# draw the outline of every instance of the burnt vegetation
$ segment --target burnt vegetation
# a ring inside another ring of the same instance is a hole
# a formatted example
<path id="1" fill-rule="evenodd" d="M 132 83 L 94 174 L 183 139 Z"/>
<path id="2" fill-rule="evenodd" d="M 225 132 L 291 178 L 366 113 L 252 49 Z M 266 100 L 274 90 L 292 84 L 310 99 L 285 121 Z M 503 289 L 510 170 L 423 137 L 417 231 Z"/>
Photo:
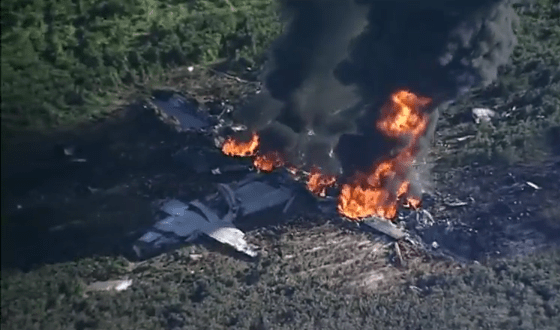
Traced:
<path id="1" fill-rule="evenodd" d="M 427 161 L 434 163 L 434 184 L 439 197 L 424 206 L 438 219 L 482 219 L 480 229 L 486 231 L 477 244 L 504 244 L 519 257 L 507 258 L 475 256 L 479 263 L 464 263 L 426 253 L 407 243 L 400 243 L 399 254 L 378 235 L 310 216 L 293 219 L 288 225 L 255 230 L 248 235 L 264 252 L 257 260 L 247 261 L 212 243 L 200 242 L 142 263 L 131 263 L 119 255 L 119 246 L 130 229 L 151 222 L 150 201 L 172 195 L 190 200 L 211 192 L 208 177 L 195 177 L 170 164 L 170 154 L 194 140 L 179 137 L 145 113 L 110 122 L 102 129 L 82 130 L 69 138 L 83 147 L 88 163 L 67 175 L 68 168 L 43 168 L 52 140 L 26 147 L 24 143 L 2 150 L 2 233 L 1 324 L 3 329 L 485 329 L 557 329 L 560 322 L 560 256 L 557 246 L 533 249 L 540 241 L 531 235 L 514 241 L 522 217 L 548 234 L 550 241 L 558 242 L 560 227 L 559 188 L 560 122 L 560 4 L 553 0 L 536 0 L 513 5 L 520 19 L 514 30 L 518 41 L 508 62 L 496 72 L 498 78 L 486 86 L 474 88 L 440 108 L 435 145 Z M 61 127 L 111 112 L 127 97 L 148 92 L 152 86 L 163 84 L 201 101 L 239 98 L 255 87 L 202 70 L 184 71 L 184 65 L 204 65 L 228 57 L 230 74 L 249 64 L 257 68 L 266 56 L 264 51 L 281 32 L 275 2 L 242 0 L 150 1 L 6 1 L 2 1 L 2 127 L 12 131 Z M 123 292 L 86 292 L 87 283 L 123 278 L 133 279 L 132 287 Z M 478 106 L 494 109 L 499 115 L 486 123 L 475 124 L 470 111 Z M 473 257 L 459 245 L 467 242 L 448 236 L 452 256 Z M 4 180 L 4 171 L 11 168 L 24 172 L 13 180 Z M 450 196 L 470 204 L 461 207 L 454 201 L 444 200 Z M 22 210 L 16 217 L 8 211 L 20 204 Z M 26 176 L 31 173 L 43 181 L 34 183 Z M 444 232 L 427 233 L 438 240 Z M 541 189 L 526 186 L 529 180 Z M 439 240 L 439 252 L 446 242 Z"/>

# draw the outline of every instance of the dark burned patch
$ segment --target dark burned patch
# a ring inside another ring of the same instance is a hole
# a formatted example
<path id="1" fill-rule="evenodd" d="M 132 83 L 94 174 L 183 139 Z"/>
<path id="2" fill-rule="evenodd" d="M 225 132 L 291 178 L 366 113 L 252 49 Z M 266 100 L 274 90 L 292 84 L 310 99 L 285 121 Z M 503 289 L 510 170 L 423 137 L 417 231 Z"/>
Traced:
<path id="1" fill-rule="evenodd" d="M 425 216 L 412 215 L 407 223 L 414 230 L 432 251 L 446 253 L 463 260 L 482 260 L 490 257 L 524 255 L 560 243 L 560 236 L 558 229 L 557 210 L 553 201 L 560 200 L 560 163 L 558 159 L 553 159 L 541 165 L 519 165 L 508 167 L 474 165 L 456 169 L 436 170 L 434 174 L 438 192 L 426 199 L 426 207 L 433 217 L 434 221 Z"/>
<path id="2" fill-rule="evenodd" d="M 87 256 L 120 254 L 132 239 L 128 234 L 153 221 L 150 204 L 157 199 L 173 196 L 189 200 L 212 191 L 212 182 L 216 181 L 211 173 L 195 175 L 181 163 L 174 160 L 173 156 L 186 145 L 213 147 L 210 140 L 199 134 L 177 134 L 174 128 L 161 121 L 151 110 L 138 103 L 130 106 L 113 119 L 85 128 L 79 132 L 66 132 L 55 136 L 13 140 L 11 144 L 2 150 L 2 267 L 15 267 L 27 270 L 36 264 L 61 262 Z"/>
<path id="3" fill-rule="evenodd" d="M 127 266 L 107 257 L 103 264 L 84 256 L 114 254 L 128 229 L 152 220 L 149 204 L 155 197 L 177 196 L 188 200 L 209 193 L 216 176 L 193 175 L 179 164 L 171 162 L 161 169 L 161 161 L 149 160 L 157 155 L 170 155 L 183 143 L 199 143 L 191 140 L 180 141 L 176 134 L 166 135 L 164 128 L 161 135 L 144 136 L 133 130 L 123 144 L 106 158 L 100 159 L 80 174 L 38 185 L 28 196 L 13 194 L 12 205 L 21 201 L 22 209 L 8 215 L 8 220 L 20 213 L 18 235 L 10 235 L 12 246 L 19 246 L 20 250 L 2 248 L 2 261 L 25 269 L 36 263 L 53 262 L 57 265 L 43 266 L 24 274 L 2 275 L 2 324 L 15 329 L 34 328 L 37 319 L 48 319 L 53 328 L 94 326 L 101 329 L 150 327 L 154 329 L 180 327 L 191 329 L 303 328 L 342 329 L 373 328 L 402 329 L 404 323 L 412 328 L 455 328 L 464 323 L 466 328 L 510 326 L 523 322 L 522 313 L 542 312 L 539 322 L 551 329 L 559 312 L 554 294 L 558 287 L 557 266 L 542 261 L 536 267 L 526 261 L 513 263 L 493 269 L 481 266 L 473 270 L 451 261 L 435 258 L 416 246 L 401 241 L 398 255 L 394 245 L 375 234 L 361 232 L 348 222 L 344 226 L 315 212 L 280 226 L 270 226 L 252 231 L 248 239 L 261 247 L 262 255 L 256 260 L 248 260 L 224 251 L 216 245 L 195 244 L 138 264 Z M 556 197 L 550 170 L 528 167 L 505 168 L 471 167 L 447 171 L 436 170 L 437 189 L 440 193 L 426 206 L 436 219 L 469 220 L 470 212 L 489 210 L 499 206 L 493 199 L 497 189 L 527 180 L 543 188 L 532 193 L 530 189 L 506 191 L 505 196 L 527 199 L 535 214 L 546 214 L 536 203 L 544 197 Z M 82 296 L 80 281 L 110 280 L 127 275 L 134 281 L 130 289 L 111 296 L 97 291 L 88 297 Z M 124 167 L 146 158 L 151 166 L 138 164 L 126 175 L 112 174 L 115 167 L 102 167 L 111 160 Z M 93 180 L 99 183 L 90 187 L 100 189 L 77 194 L 74 189 L 91 185 Z M 480 202 L 464 206 L 449 206 L 458 201 L 469 201 L 469 196 Z M 266 224 L 275 223 L 275 218 L 261 218 L 253 221 Z M 32 239 L 25 230 L 30 223 L 37 232 Z M 127 161 L 117 162 L 119 154 L 129 150 Z M 30 253 L 41 248 L 51 259 Z M 448 239 L 445 246 L 453 253 L 454 241 Z M 437 232 L 439 245 L 447 231 Z M 473 315 L 472 306 L 481 306 Z M 30 311 L 26 316 L 20 312 L 25 308 Z M 61 254 L 62 246 L 71 254 Z M 146 143 L 136 148 L 133 142 Z M 70 219 L 83 220 L 74 225 Z M 516 179 L 511 183 L 508 172 Z M 554 262 L 557 255 L 546 260 Z M 80 261 L 60 263 L 72 259 Z"/>
<path id="4" fill-rule="evenodd" d="M 214 183 L 238 180 L 244 173 L 218 176 L 207 173 L 196 173 L 172 157 L 185 146 L 192 145 L 210 149 L 214 148 L 209 138 L 194 133 L 179 134 L 156 118 L 154 113 L 134 105 L 122 119 L 111 122 L 91 134 L 72 141 L 73 148 L 54 148 L 61 143 L 56 141 L 33 158 L 3 167 L 2 232 L 2 265 L 27 269 L 35 264 L 60 262 L 91 255 L 118 255 L 127 250 L 133 239 L 135 231 L 154 222 L 150 203 L 156 199 L 173 197 L 189 201 L 214 192 Z M 481 260 L 492 256 L 525 254 L 559 242 L 557 212 L 554 201 L 559 199 L 560 166 L 553 161 L 542 167 L 519 166 L 507 168 L 500 166 L 472 166 L 456 169 L 436 169 L 437 192 L 426 200 L 426 208 L 434 217 L 434 223 L 413 214 L 407 220 L 408 227 L 421 238 L 425 246 L 437 254 L 441 252 L 463 260 Z M 359 276 L 349 281 L 352 272 L 369 272 L 360 263 L 362 257 L 347 260 L 334 253 L 333 266 L 315 265 L 320 274 L 338 274 L 340 281 L 358 286 L 384 275 Z M 257 217 L 240 224 L 244 231 L 283 224 L 279 218 L 264 219 Z M 300 221 L 308 224 L 307 231 L 324 222 L 316 211 Z M 315 203 L 311 200 L 297 199 L 303 206 Z M 316 259 L 325 262 L 332 251 Z M 215 250 L 231 253 L 210 242 Z M 300 270 L 295 272 L 308 276 L 306 271 Z M 247 281 L 258 281 L 257 275 Z M 33 180 L 38 174 L 43 180 Z M 355 238 L 348 237 L 349 243 Z M 316 240 L 323 240 L 317 235 Z"/>

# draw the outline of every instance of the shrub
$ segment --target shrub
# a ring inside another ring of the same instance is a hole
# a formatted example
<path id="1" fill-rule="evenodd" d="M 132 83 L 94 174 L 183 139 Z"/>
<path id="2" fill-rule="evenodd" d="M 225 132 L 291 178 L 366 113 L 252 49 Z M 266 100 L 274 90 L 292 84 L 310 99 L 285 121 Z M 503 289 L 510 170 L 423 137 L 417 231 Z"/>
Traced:
<path id="1" fill-rule="evenodd" d="M 185 2 L 172 0 L 6 0 L 1 3 L 2 48 L 1 53 L 2 100 L 1 101 L 2 127 L 23 128 L 52 127 L 90 118 L 110 110 L 125 95 L 128 88 L 144 83 L 153 76 L 179 66 L 210 63 L 222 58 L 244 58 L 253 64 L 262 61 L 263 52 L 280 31 L 275 2 L 268 0 L 193 0 Z"/>

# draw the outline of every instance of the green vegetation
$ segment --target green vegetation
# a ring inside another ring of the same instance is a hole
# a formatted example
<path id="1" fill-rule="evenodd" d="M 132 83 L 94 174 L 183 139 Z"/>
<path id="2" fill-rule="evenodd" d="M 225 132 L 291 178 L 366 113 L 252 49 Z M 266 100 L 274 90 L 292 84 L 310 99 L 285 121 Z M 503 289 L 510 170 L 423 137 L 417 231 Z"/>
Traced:
<path id="1" fill-rule="evenodd" d="M 280 30 L 274 1 L 250 0 L 196 0 L 192 1 L 120 0 L 57 0 L 53 1 L 33 0 L 6 0 L 1 3 L 2 52 L 1 57 L 2 100 L 1 106 L 2 126 L 9 128 L 49 128 L 80 122 L 115 109 L 136 88 L 153 81 L 172 68 L 195 64 L 207 64 L 225 58 L 233 60 L 243 58 L 251 64 L 259 64 L 264 51 Z"/>
<path id="2" fill-rule="evenodd" d="M 85 281 L 107 280 L 107 260 L 83 259 L 82 261 L 43 267 L 27 274 L 14 274 L 2 280 L 2 328 L 7 329 L 202 329 L 489 329 L 530 329 L 549 330 L 556 329 L 560 321 L 560 304 L 557 296 L 560 289 L 560 254 L 556 252 L 509 261 L 498 261 L 486 266 L 472 265 L 453 275 L 424 275 L 404 285 L 395 286 L 385 293 L 364 293 L 356 295 L 343 295 L 338 288 L 328 288 L 324 279 L 316 276 L 298 276 L 298 272 L 309 269 L 291 259 L 287 260 L 274 252 L 255 263 L 248 263 L 215 253 L 199 251 L 202 261 L 193 261 L 184 248 L 180 253 L 135 268 L 133 286 L 125 292 L 85 292 Z M 112 272 L 113 278 L 119 278 L 118 272 Z"/>
<path id="3" fill-rule="evenodd" d="M 26 272 L 1 269 L 1 329 L 417 329 L 557 329 L 560 322 L 560 252 L 553 250 L 512 260 L 499 260 L 462 267 L 453 264 L 453 272 L 439 271 L 429 259 L 421 272 L 391 264 L 384 255 L 371 254 L 387 271 L 391 287 L 383 292 L 373 290 L 345 295 L 338 286 L 343 275 L 363 275 L 364 264 L 373 275 L 380 269 L 359 259 L 352 271 L 342 256 L 356 256 L 354 247 L 337 246 L 324 251 L 339 268 L 322 268 L 325 259 L 315 247 L 317 240 L 305 227 L 299 234 L 310 247 L 306 256 L 296 228 L 288 228 L 282 233 L 251 233 L 250 237 L 260 242 L 264 255 L 252 263 L 196 244 L 133 266 L 121 257 L 77 257 L 74 261 L 38 266 Z M 219 79 L 197 71 L 186 80 L 180 66 L 211 63 L 224 58 L 243 59 L 259 65 L 264 49 L 281 30 L 272 0 L 193 0 L 185 2 L 156 0 L 55 0 L 5 0 L 1 2 L 2 52 L 2 128 L 19 129 L 51 128 L 81 122 L 113 110 L 135 90 L 160 83 L 161 76 L 177 69 L 182 72 L 169 86 L 189 92 L 194 90 L 222 97 L 243 84 L 231 80 L 227 91 Z M 542 143 L 548 131 L 560 125 L 560 25 L 560 8 L 555 0 L 538 0 L 533 7 L 520 7 L 519 44 L 510 64 L 500 73 L 499 81 L 487 88 L 472 91 L 443 112 L 437 140 L 446 142 L 439 150 L 445 161 L 463 164 L 474 159 L 524 161 L 546 153 L 548 146 Z M 95 194 L 64 197 L 59 208 L 94 227 L 97 220 L 100 230 L 86 229 L 102 238 L 114 229 L 104 223 L 139 221 L 148 203 L 137 196 L 142 187 L 131 182 L 129 195 L 107 195 L 115 207 L 102 207 Z M 87 292 L 86 285 L 92 282 L 119 279 L 128 276 L 135 282 L 124 292 Z M 472 107 L 489 107 L 504 115 L 489 124 L 475 125 L 469 115 Z M 541 212 L 551 228 L 559 228 L 560 210 L 556 199 L 544 200 Z M 106 133 L 125 148 L 150 149 L 135 130 L 129 137 L 108 134 L 118 129 L 111 127 Z M 202 178 L 190 181 L 169 175 L 174 187 L 159 187 L 158 193 L 190 188 L 200 193 Z M 133 180 L 123 175 L 114 185 L 123 185 Z M 473 137 L 452 145 L 447 143 L 468 135 Z M 308 275 L 311 268 L 323 270 L 314 275 Z M 334 238 L 316 235 L 333 244 Z M 136 124 L 125 121 L 126 129 Z M 52 185 L 64 184 L 57 178 Z M 350 234 L 337 227 L 337 233 Z"/>
<path id="4" fill-rule="evenodd" d="M 550 147 L 558 148 L 555 135 L 551 140 L 551 132 L 560 128 L 560 72 L 558 68 L 560 64 L 560 7 L 557 0 L 537 0 L 532 6 L 519 6 L 520 24 L 517 29 L 518 43 L 510 62 L 500 73 L 497 81 L 491 86 L 473 90 L 444 111 L 439 131 L 444 135 L 453 139 L 457 137 L 473 135 L 456 149 L 446 144 L 441 152 L 453 153 L 452 160 L 456 163 L 467 163 L 473 161 L 504 161 L 509 163 L 538 160 L 550 152 Z M 475 124 L 469 117 L 471 109 L 477 107 L 494 109 L 500 115 L 491 123 Z"/>

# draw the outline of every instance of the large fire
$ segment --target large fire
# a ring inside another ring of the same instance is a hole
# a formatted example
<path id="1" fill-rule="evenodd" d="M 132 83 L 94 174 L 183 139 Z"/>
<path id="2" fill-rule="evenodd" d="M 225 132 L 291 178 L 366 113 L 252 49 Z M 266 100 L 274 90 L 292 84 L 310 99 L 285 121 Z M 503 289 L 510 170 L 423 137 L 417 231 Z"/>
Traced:
<path id="1" fill-rule="evenodd" d="M 253 157 L 253 164 L 259 171 L 266 172 L 270 172 L 277 168 L 285 165 L 285 164 L 278 152 L 272 152 L 265 154 L 259 153 L 260 138 L 257 133 L 253 133 L 250 140 L 246 141 L 238 141 L 231 137 L 228 137 L 222 146 L 222 152 L 227 155 L 237 157 Z"/>
<path id="2" fill-rule="evenodd" d="M 307 185 L 307 189 L 318 196 L 325 197 L 327 188 L 336 185 L 336 177 L 332 175 L 328 175 L 320 173 L 319 169 L 313 168 L 308 178 Z"/>
<path id="3" fill-rule="evenodd" d="M 397 215 L 399 205 L 414 208 L 420 207 L 420 197 L 411 195 L 410 184 L 407 175 L 418 151 L 418 141 L 425 133 L 428 123 L 428 115 L 423 111 L 426 106 L 430 104 L 431 100 L 427 98 L 419 97 L 408 91 L 398 91 L 391 96 L 391 100 L 382 108 L 381 116 L 376 125 L 379 130 L 387 136 L 401 140 L 406 139 L 407 144 L 398 154 L 375 165 L 369 174 L 360 173 L 356 174 L 351 183 L 343 185 L 339 196 L 338 209 L 341 214 L 351 219 L 357 220 L 372 216 L 376 216 L 388 219 L 394 219 Z"/>
<path id="4" fill-rule="evenodd" d="M 248 141 L 238 141 L 230 137 L 223 143 L 222 148 L 222 152 L 227 155 L 232 156 L 246 157 L 255 155 L 257 149 L 258 149 L 260 141 L 259 136 L 255 133 L 253 133 L 251 139 Z"/>
<path id="5" fill-rule="evenodd" d="M 271 152 L 263 155 L 257 154 L 253 159 L 253 165 L 261 171 L 266 172 L 270 172 L 277 168 L 282 167 L 285 163 L 277 152 Z"/>
<path id="6" fill-rule="evenodd" d="M 411 184 L 407 176 L 419 149 L 418 144 L 419 140 L 425 133 L 429 119 L 424 110 L 431 102 L 430 98 L 419 97 L 409 91 L 398 91 L 392 95 L 390 100 L 381 110 L 381 116 L 376 125 L 377 129 L 388 137 L 407 142 L 405 146 L 397 154 L 374 165 L 370 173 L 357 173 L 348 183 L 342 184 L 338 200 L 338 210 L 340 214 L 351 220 L 360 220 L 372 216 L 376 216 L 388 219 L 395 219 L 399 206 L 414 208 L 420 207 L 421 201 L 419 197 L 413 195 L 410 188 Z M 261 171 L 269 172 L 279 167 L 286 166 L 290 173 L 296 174 L 298 169 L 286 163 L 277 152 L 259 154 L 259 135 L 254 133 L 250 141 L 237 141 L 230 137 L 225 142 L 221 148 L 224 153 L 231 156 L 252 157 L 254 166 Z M 314 168 L 311 173 L 307 173 L 307 187 L 310 191 L 319 196 L 325 196 L 327 188 L 336 185 L 336 177 L 322 174 L 318 169 Z"/>

